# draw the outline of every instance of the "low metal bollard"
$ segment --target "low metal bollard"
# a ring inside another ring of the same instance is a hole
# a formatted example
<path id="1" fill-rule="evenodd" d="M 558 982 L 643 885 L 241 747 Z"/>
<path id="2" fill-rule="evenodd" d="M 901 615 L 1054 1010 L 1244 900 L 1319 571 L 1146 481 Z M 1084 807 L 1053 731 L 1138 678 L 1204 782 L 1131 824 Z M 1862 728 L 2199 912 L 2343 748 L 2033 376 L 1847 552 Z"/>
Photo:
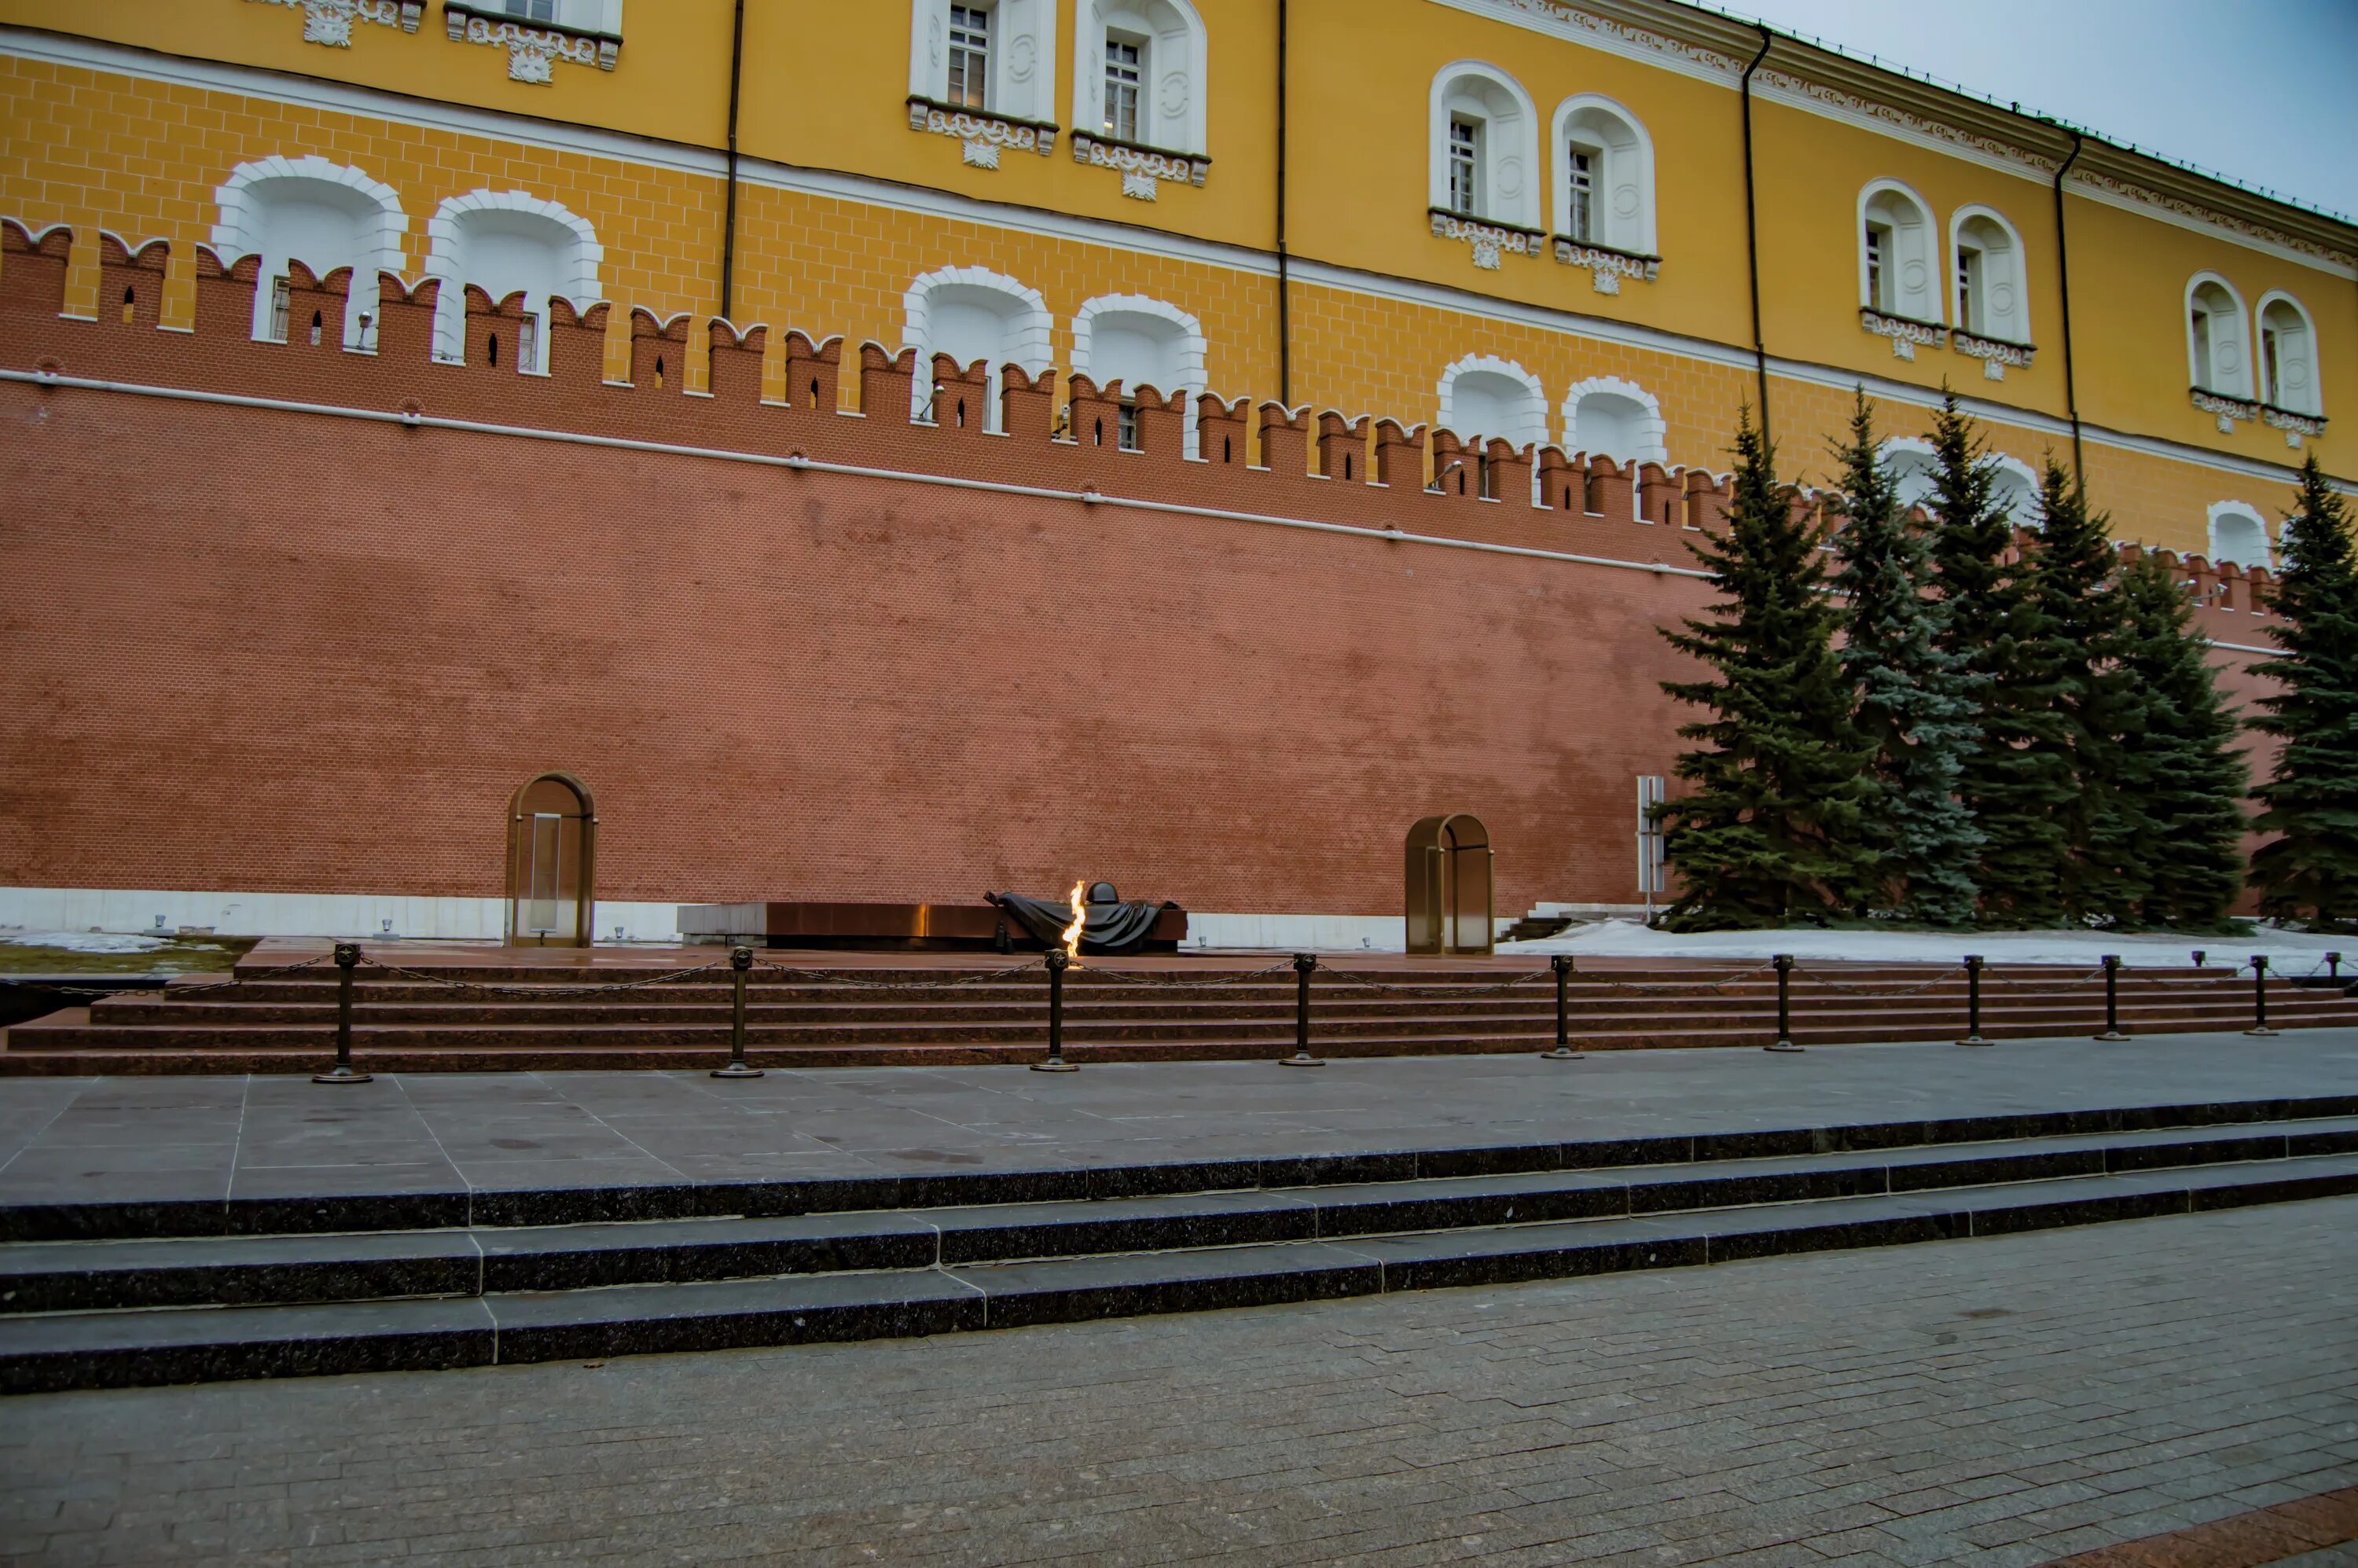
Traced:
<path id="1" fill-rule="evenodd" d="M 2255 973 L 2255 1025 L 2244 1033 L 2248 1036 L 2273 1036 L 2279 1033 L 2267 1025 L 2266 1000 L 2267 960 L 2266 955 L 2254 955 L 2250 961 Z"/>
<path id="2" fill-rule="evenodd" d="M 2105 1029 L 2093 1037 L 2103 1042 L 2121 1042 L 2130 1038 L 2119 1029 L 2117 1011 L 2117 981 L 2122 961 L 2118 955 L 2104 955 L 2101 959 L 2104 969 L 2105 988 Z"/>
<path id="3" fill-rule="evenodd" d="M 2328 951 L 2323 957 L 2328 968 L 2329 978 L 2335 980 L 2340 980 L 2340 966 L 2343 955 L 2339 951 Z"/>
<path id="4" fill-rule="evenodd" d="M 1310 1054 L 1310 977 L 1318 963 L 1314 955 L 1297 952 L 1292 960 L 1297 978 L 1296 1051 L 1293 1057 L 1282 1059 L 1280 1065 L 1296 1067 L 1321 1067 L 1326 1064 Z"/>
<path id="5" fill-rule="evenodd" d="M 1050 948 L 1045 956 L 1049 984 L 1048 1054 L 1044 1061 L 1032 1064 L 1032 1070 L 1044 1072 L 1068 1072 L 1077 1070 L 1077 1065 L 1065 1060 L 1063 1044 L 1064 985 L 1065 974 L 1070 963 L 1070 957 L 1062 948 Z"/>
<path id="6" fill-rule="evenodd" d="M 2204 968 L 2207 956 L 2207 951 L 2203 949 L 2196 949 L 2191 951 L 2191 956 L 2193 967 L 2199 969 Z"/>
<path id="7" fill-rule="evenodd" d="M 1778 1015 L 1777 1040 L 1763 1048 L 1770 1052 L 1797 1053 L 1804 1050 L 1792 1041 L 1790 1022 L 1790 982 L 1795 961 L 1792 955 L 1779 954 L 1773 957 L 1772 961 L 1778 979 Z"/>
<path id="8" fill-rule="evenodd" d="M 333 946 L 333 960 L 339 970 L 339 982 L 335 1065 L 330 1072 L 313 1075 L 315 1084 L 353 1084 L 370 1082 L 373 1075 L 352 1068 L 352 1020 L 354 972 L 360 955 L 356 943 L 338 942 Z"/>
<path id="9" fill-rule="evenodd" d="M 1967 974 L 1968 987 L 1968 1034 L 1956 1043 L 1962 1046 L 1989 1046 L 1995 1043 L 1982 1035 L 1980 1024 L 1981 978 L 1985 960 L 1981 955 L 1967 955 L 1963 960 Z"/>
<path id="10" fill-rule="evenodd" d="M 1551 963 L 1555 980 L 1555 1045 L 1552 1051 L 1542 1054 L 1542 1059 L 1561 1061 L 1584 1059 L 1584 1054 L 1572 1051 L 1569 1045 L 1568 1008 L 1568 979 L 1574 964 L 1571 955 L 1552 956 Z"/>
<path id="11" fill-rule="evenodd" d="M 730 1059 L 724 1067 L 712 1070 L 709 1076 L 719 1078 L 751 1078 L 763 1076 L 765 1070 L 750 1065 L 746 1058 L 747 1014 L 749 973 L 752 961 L 752 953 L 749 946 L 740 944 L 732 946 L 730 958 L 732 979 L 732 1003 Z"/>

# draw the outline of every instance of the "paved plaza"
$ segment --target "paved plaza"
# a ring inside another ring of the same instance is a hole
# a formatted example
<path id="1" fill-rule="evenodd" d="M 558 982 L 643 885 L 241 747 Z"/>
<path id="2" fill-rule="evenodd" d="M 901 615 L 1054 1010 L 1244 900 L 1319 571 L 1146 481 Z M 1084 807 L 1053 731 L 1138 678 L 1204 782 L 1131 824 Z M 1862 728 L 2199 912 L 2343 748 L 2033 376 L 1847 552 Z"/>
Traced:
<path id="1" fill-rule="evenodd" d="M 2358 1484 L 2358 1198 L 1990 1239 L 1765 1260 L 1725 1267 L 917 1340 L 488 1369 L 30 1397 L 0 1401 L 0 1558 L 25 1568 L 114 1563 L 2039 1563 Z M 2351 1548 L 2327 1547 L 2301 1561 L 2352 1563 Z"/>
<path id="2" fill-rule="evenodd" d="M 1262 1062 L 1098 1065 L 1059 1076 L 1009 1067 L 777 1070 L 760 1079 L 719 1082 L 699 1072 L 383 1075 L 368 1085 L 331 1088 L 297 1077 L 0 1078 L 0 1205 L 247 1199 L 914 1176 L 1707 1134 L 2070 1110 L 2358 1094 L 2358 1030 L 2318 1029 L 2255 1040 L 2238 1033 L 2153 1037 L 2108 1045 L 2079 1038 L 1964 1050 L 1949 1044 L 1824 1047 L 1792 1055 L 1742 1049 L 1606 1053 L 1563 1064 L 1527 1055 L 1350 1060 L 1300 1073 Z"/>

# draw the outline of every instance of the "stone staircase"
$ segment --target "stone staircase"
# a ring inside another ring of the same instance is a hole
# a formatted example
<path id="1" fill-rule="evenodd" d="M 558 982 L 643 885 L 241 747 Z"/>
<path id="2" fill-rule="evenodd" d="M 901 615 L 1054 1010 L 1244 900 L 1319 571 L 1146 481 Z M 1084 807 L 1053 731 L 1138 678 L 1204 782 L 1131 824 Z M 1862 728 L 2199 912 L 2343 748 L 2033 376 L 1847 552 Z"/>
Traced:
<path id="1" fill-rule="evenodd" d="M 365 961 L 354 974 L 353 1042 L 359 1066 L 382 1071 L 675 1068 L 725 1058 L 730 1040 L 731 980 L 703 948 L 655 957 L 599 952 L 594 968 L 562 968 L 485 950 L 397 972 Z M 756 1066 L 848 1066 L 1014 1063 L 1036 1060 L 1044 1049 L 1048 986 L 1038 963 L 844 967 L 843 956 L 763 953 L 748 983 L 748 1051 Z M 238 965 L 233 983 L 196 976 L 11 1027 L 0 1073 L 309 1072 L 333 1046 L 339 980 L 326 963 L 293 969 L 287 953 L 260 949 Z M 1555 989 L 1544 958 L 1501 958 L 1452 968 L 1358 954 L 1324 962 L 1311 981 L 1313 1049 L 1332 1057 L 1548 1050 L 1554 1044 Z M 1292 1054 L 1296 1022 L 1294 974 L 1229 957 L 1147 965 L 1093 960 L 1066 976 L 1065 1054 L 1076 1063 L 1260 1058 Z M 1776 1035 L 1776 978 L 1765 968 L 1688 965 L 1577 971 L 1568 983 L 1570 1034 L 1580 1050 L 1765 1044 Z M 1965 1032 L 1964 975 L 1917 966 L 1803 966 L 1792 979 L 1792 1036 L 1800 1044 L 1952 1040 Z M 2119 1022 L 2131 1034 L 2244 1029 L 2255 1018 L 2250 974 L 2217 968 L 2123 971 Z M 2086 971 L 2028 966 L 1988 968 L 1982 982 L 1982 1033 L 1990 1039 L 2093 1033 L 2104 1027 L 2104 985 Z M 2277 1029 L 2358 1023 L 2358 1004 L 2341 989 L 2270 979 L 2268 1015 Z"/>
<path id="2" fill-rule="evenodd" d="M 2348 1095 L 1523 1145 L 1287 1155 L 1182 1163 L 629 1186 L 352 1193 L 181 1203 L 75 1201 L 0 1206 L 0 1392 L 542 1361 L 941 1333 L 1729 1261 L 1798 1251 L 1947 1240 L 2358 1192 L 2358 1098 Z"/>

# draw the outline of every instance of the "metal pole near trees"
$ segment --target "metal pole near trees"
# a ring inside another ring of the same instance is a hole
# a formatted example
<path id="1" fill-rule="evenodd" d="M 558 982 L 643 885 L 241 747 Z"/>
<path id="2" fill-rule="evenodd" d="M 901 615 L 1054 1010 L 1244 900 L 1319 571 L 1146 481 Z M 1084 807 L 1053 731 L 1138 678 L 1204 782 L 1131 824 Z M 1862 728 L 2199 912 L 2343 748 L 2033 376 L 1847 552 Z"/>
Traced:
<path id="1" fill-rule="evenodd" d="M 2265 1037 L 2276 1035 L 2278 1032 L 2268 1026 L 2266 1013 L 2266 985 L 2268 960 L 2265 955 L 2254 955 L 2250 961 L 2255 976 L 2254 1000 L 2255 1018 L 2255 1026 L 2244 1032 L 2248 1036 Z"/>
<path id="2" fill-rule="evenodd" d="M 2122 958 L 2117 955 L 2104 955 L 2101 960 L 2104 971 L 2105 990 L 2105 1026 L 2104 1032 L 2093 1037 L 2103 1042 L 2121 1042 L 2130 1038 L 2119 1029 L 2117 985 Z"/>
<path id="3" fill-rule="evenodd" d="M 1981 955 L 1967 955 L 1963 960 L 1967 974 L 1968 992 L 1968 1033 L 1957 1043 L 1963 1046 L 1989 1046 L 1995 1043 L 1982 1035 L 1980 1024 L 1981 979 L 1985 959 Z"/>
<path id="4" fill-rule="evenodd" d="M 1315 955 L 1297 952 L 1292 960 L 1297 978 L 1296 1019 L 1296 1052 L 1292 1057 L 1282 1059 L 1279 1065 L 1296 1067 L 1320 1067 L 1325 1065 L 1323 1060 L 1314 1057 L 1310 1052 L 1310 979 L 1317 965 Z"/>
<path id="5" fill-rule="evenodd" d="M 1796 962 L 1792 955 L 1779 954 L 1773 957 L 1772 962 L 1777 973 L 1778 997 L 1777 1039 L 1763 1048 L 1768 1051 L 1784 1053 L 1798 1053 L 1804 1050 L 1792 1041 L 1790 1024 L 1790 979 Z"/>
<path id="6" fill-rule="evenodd" d="M 1555 1045 L 1552 1051 L 1542 1054 L 1542 1059 L 1559 1061 L 1580 1060 L 1585 1054 L 1574 1052 L 1569 1046 L 1568 1009 L 1568 979 L 1574 966 L 1572 955 L 1553 955 L 1551 962 L 1555 982 Z"/>

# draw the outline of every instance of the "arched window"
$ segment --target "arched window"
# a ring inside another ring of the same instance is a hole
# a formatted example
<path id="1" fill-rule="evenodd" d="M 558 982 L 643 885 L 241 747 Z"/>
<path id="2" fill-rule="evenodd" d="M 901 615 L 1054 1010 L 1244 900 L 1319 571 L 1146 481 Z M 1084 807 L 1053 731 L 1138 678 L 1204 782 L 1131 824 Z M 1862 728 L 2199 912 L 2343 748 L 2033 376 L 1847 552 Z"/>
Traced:
<path id="1" fill-rule="evenodd" d="M 1055 13 L 1054 0 L 913 0 L 909 96 L 975 114 L 1043 123 L 1054 122 Z"/>
<path id="2" fill-rule="evenodd" d="M 1617 378 L 1603 377 L 1579 382 L 1571 386 L 1563 404 L 1565 446 L 1569 450 L 1609 457 L 1623 464 L 1631 461 L 1667 463 L 1666 427 L 1655 396 L 1636 384 Z"/>
<path id="3" fill-rule="evenodd" d="M 2245 341 L 2245 315 L 2240 296 L 2222 276 L 2208 272 L 2195 274 L 2186 287 L 2186 309 L 2190 380 L 2192 388 L 2247 400 L 2254 395 L 2249 352 Z"/>
<path id="4" fill-rule="evenodd" d="M 1535 230 L 1539 222 L 1536 117 L 1529 94 L 1506 72 L 1480 61 L 1462 60 L 1444 68 L 1433 79 L 1429 105 L 1429 207 L 1455 216 Z"/>
<path id="5" fill-rule="evenodd" d="M 1930 442 L 1919 438 L 1891 438 L 1883 442 L 1878 451 L 1893 481 L 1901 508 L 1935 505 L 1938 460 Z M 2040 526 L 2039 475 L 2028 463 L 2003 453 L 1992 453 L 1984 460 L 1992 471 L 1992 495 L 1999 514 L 2017 526 L 2035 530 Z"/>
<path id="6" fill-rule="evenodd" d="M 2279 290 L 2262 295 L 2255 312 L 2259 346 L 2260 401 L 2287 412 L 2312 415 L 2323 414 L 2314 327 L 2305 308 L 2293 297 Z"/>
<path id="7" fill-rule="evenodd" d="M 1206 152 L 1206 33 L 1201 19 L 1188 0 L 1076 0 L 1073 125 L 1077 133 L 1171 151 L 1199 155 Z"/>
<path id="8" fill-rule="evenodd" d="M 1548 439 L 1546 398 L 1541 379 L 1514 362 L 1486 355 L 1468 355 L 1447 367 L 1439 379 L 1436 425 L 1469 441 L 1476 438 L 1505 439 L 1518 448 L 1542 444 Z"/>
<path id="9" fill-rule="evenodd" d="M 1174 391 L 1185 393 L 1184 455 L 1193 458 L 1198 452 L 1194 395 L 1204 390 L 1206 342 L 1196 318 L 1163 301 L 1139 296 L 1106 296 L 1084 302 L 1073 323 L 1072 369 L 1101 387 L 1117 379 L 1123 383 L 1125 408 L 1131 406 L 1138 387 L 1149 384 L 1165 397 Z"/>
<path id="10" fill-rule="evenodd" d="M 1931 325 L 1944 321 L 1936 277 L 1938 263 L 1934 224 L 1929 206 L 1912 189 L 1892 179 L 1877 179 L 1862 189 L 1858 200 L 1858 272 L 1861 307 L 1881 315 Z"/>
<path id="11" fill-rule="evenodd" d="M 284 338 L 275 283 L 286 276 L 289 260 L 300 260 L 318 277 L 344 265 L 352 269 L 342 341 L 351 348 L 373 349 L 380 270 L 403 270 L 402 236 L 408 222 L 395 190 L 354 168 L 310 155 L 296 158 L 274 157 L 239 166 L 215 192 L 220 213 L 211 232 L 211 245 L 226 265 L 249 253 L 260 255 L 252 332 L 256 339 Z"/>
<path id="12" fill-rule="evenodd" d="M 2018 233 L 2003 215 L 1985 206 L 1966 206 L 1953 213 L 1951 224 L 1952 276 L 1952 320 L 1958 331 L 2018 345 L 2031 342 L 2026 292 L 2023 249 Z"/>
<path id="13" fill-rule="evenodd" d="M 445 281 L 436 307 L 434 350 L 437 358 L 457 362 L 464 354 L 464 284 L 479 286 L 495 302 L 523 289 L 530 328 L 519 341 L 514 367 L 528 373 L 546 373 L 547 367 L 546 301 L 560 295 L 583 309 L 601 296 L 598 274 L 603 253 L 592 226 L 560 204 L 517 191 L 478 190 L 445 200 L 427 222 L 429 247 L 426 272 Z"/>
<path id="14" fill-rule="evenodd" d="M 2273 566 L 2267 530 L 2258 513 L 2247 504 L 2234 500 L 2212 503 L 2208 509 L 2208 558 L 2212 566 L 2231 565 L 2240 568 Z"/>
<path id="15" fill-rule="evenodd" d="M 913 381 L 913 402 L 918 417 L 932 417 L 931 356 L 937 352 L 949 354 L 962 365 L 985 360 L 989 391 L 983 427 L 995 432 L 1003 427 L 1000 395 L 1002 365 L 1012 362 L 1035 376 L 1049 365 L 1051 318 L 1039 293 L 1010 277 L 980 268 L 946 268 L 919 276 L 904 295 L 904 345 L 919 349 L 917 373 Z"/>
<path id="16" fill-rule="evenodd" d="M 1651 257 L 1656 246 L 1652 141 L 1640 122 L 1615 101 L 1592 93 L 1566 98 L 1554 114 L 1552 151 L 1562 160 L 1555 191 L 1554 232 L 1579 244 L 1597 246 Z"/>

